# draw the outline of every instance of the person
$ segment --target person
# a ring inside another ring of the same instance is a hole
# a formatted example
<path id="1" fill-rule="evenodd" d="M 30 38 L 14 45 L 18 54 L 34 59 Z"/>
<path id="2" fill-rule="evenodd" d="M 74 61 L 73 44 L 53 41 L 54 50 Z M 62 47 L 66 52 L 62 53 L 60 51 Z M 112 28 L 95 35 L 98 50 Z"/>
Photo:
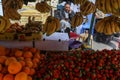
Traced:
<path id="1" fill-rule="evenodd" d="M 60 10 L 58 14 L 57 14 L 54 16 L 60 20 L 61 27 L 60 25 L 60 30 L 61 32 L 65 32 L 66 27 L 67 28 L 71 29 L 71 23 L 70 25 L 71 20 L 75 13 L 73 11 L 70 7 L 70 5 L 71 4 L 67 3 L 64 5 L 64 9 Z"/>

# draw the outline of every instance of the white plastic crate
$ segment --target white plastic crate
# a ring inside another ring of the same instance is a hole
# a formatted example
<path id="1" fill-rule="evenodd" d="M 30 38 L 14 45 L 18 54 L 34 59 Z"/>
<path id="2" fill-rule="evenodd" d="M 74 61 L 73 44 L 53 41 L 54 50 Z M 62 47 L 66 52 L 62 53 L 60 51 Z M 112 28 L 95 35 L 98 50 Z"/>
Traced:
<path id="1" fill-rule="evenodd" d="M 37 49 L 49 51 L 68 51 L 69 47 L 68 49 L 69 45 L 69 37 L 67 33 L 60 33 L 56 32 L 51 35 L 47 37 L 46 35 L 43 35 L 43 39 L 40 41 L 35 41 L 35 46 Z"/>

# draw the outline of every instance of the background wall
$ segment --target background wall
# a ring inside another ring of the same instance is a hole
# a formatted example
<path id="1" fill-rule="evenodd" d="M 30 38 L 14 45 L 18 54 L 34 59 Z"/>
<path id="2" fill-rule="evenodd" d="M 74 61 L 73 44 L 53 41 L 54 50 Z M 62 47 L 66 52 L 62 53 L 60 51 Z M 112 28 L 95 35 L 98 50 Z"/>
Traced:
<path id="1" fill-rule="evenodd" d="M 3 15 L 2 4 L 1 5 L 1 0 L 0 1 L 0 15 Z"/>

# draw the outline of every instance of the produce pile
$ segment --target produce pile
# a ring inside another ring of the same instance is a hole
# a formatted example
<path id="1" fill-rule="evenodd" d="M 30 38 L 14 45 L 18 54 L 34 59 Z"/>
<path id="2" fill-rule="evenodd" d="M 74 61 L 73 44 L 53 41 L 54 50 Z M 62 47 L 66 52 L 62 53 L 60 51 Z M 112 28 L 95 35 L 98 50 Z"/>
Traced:
<path id="1" fill-rule="evenodd" d="M 111 34 L 120 32 L 120 19 L 118 17 L 112 16 L 107 16 L 109 17 L 105 17 L 101 20 L 97 22 L 95 26 L 95 30 L 100 33 L 104 33 L 106 35 L 113 35 Z"/>
<path id="2" fill-rule="evenodd" d="M 108 0 L 110 1 L 104 0 L 96 0 L 96 3 L 95 4 L 98 9 L 102 11 L 106 14 L 107 13 L 111 13 L 115 15 L 120 16 L 120 9 L 119 11 L 120 7 L 120 0 Z"/>
<path id="3" fill-rule="evenodd" d="M 120 50 L 104 50 L 100 51 L 88 50 L 83 51 L 81 50 L 75 50 L 67 52 L 54 52 L 46 51 L 48 52 L 41 51 L 35 48 L 29 47 L 24 47 L 23 49 L 13 48 L 6 48 L 2 46 L 0 46 L 0 80 L 119 80 L 120 78 Z"/>
<path id="4" fill-rule="evenodd" d="M 1 16 L 0 17 L 0 33 L 4 33 L 10 26 L 11 25 L 10 21 L 7 17 Z"/>
<path id="5" fill-rule="evenodd" d="M 90 1 L 86 0 L 74 0 L 75 5 L 76 4 L 80 4 L 80 12 L 77 12 L 74 16 L 71 21 L 71 24 L 72 28 L 78 27 L 78 26 L 82 24 L 84 20 L 83 21 L 83 16 L 86 16 L 90 14 L 95 12 L 96 11 L 96 7 L 94 3 Z M 86 7 L 85 8 L 85 6 L 86 6 Z"/>
<path id="6" fill-rule="evenodd" d="M 18 9 L 21 9 L 24 3 L 23 0 L 8 0 L 10 1 L 6 0 L 2 0 L 3 8 L 4 12 L 3 10 L 4 14 L 4 16 L 13 20 L 18 20 L 22 17 L 21 16 L 18 12 Z"/>
<path id="7" fill-rule="evenodd" d="M 60 29 L 60 23 L 59 19 L 56 18 L 52 16 L 48 16 L 44 25 L 43 26 L 43 31 L 42 29 L 43 33 L 46 33 L 46 36 L 49 36 Z"/>
<path id="8" fill-rule="evenodd" d="M 82 16 L 81 12 L 76 12 L 76 14 L 72 17 L 71 24 L 72 28 L 74 28 L 82 24 L 83 20 L 83 16 Z"/>
<path id="9" fill-rule="evenodd" d="M 0 80 L 33 80 L 33 77 L 36 72 L 36 68 L 37 69 L 40 62 L 44 57 L 44 55 L 40 54 L 40 51 L 35 48 L 24 47 L 23 49 L 18 49 L 16 48 L 12 49 L 6 48 L 2 46 L 0 46 Z"/>
<path id="10" fill-rule="evenodd" d="M 94 3 L 89 1 L 85 1 L 84 4 L 83 2 L 81 6 L 80 4 L 80 10 L 83 15 L 86 16 L 91 13 L 95 12 L 96 11 L 96 7 Z"/>
<path id="11" fill-rule="evenodd" d="M 40 11 L 42 13 L 50 12 L 52 8 L 52 7 L 48 5 L 46 1 L 43 1 L 36 3 L 36 7 L 35 5 L 36 10 Z"/>
<path id="12" fill-rule="evenodd" d="M 96 8 L 95 4 L 91 1 L 87 0 L 73 0 L 75 4 L 80 4 L 80 12 L 85 16 L 86 16 L 91 13 L 94 13 L 96 9 Z"/>
<path id="13" fill-rule="evenodd" d="M 37 70 L 37 74 L 36 74 L 38 78 L 36 79 L 39 80 L 119 80 L 120 78 L 120 49 L 119 51 L 113 50 L 106 50 L 98 51 L 89 50 L 85 51 L 80 51 L 62 52 L 46 52 L 46 58 L 40 62 L 39 68 Z"/>
<path id="14" fill-rule="evenodd" d="M 43 25 L 41 21 L 35 21 L 35 17 L 33 17 L 29 16 L 28 19 L 28 23 L 27 23 L 24 25 L 22 25 L 16 22 L 15 23 L 11 23 L 9 19 L 8 18 L 4 16 L 0 16 L 0 40 L 23 40 L 24 41 L 36 39 L 34 40 L 40 40 L 42 37 L 42 31 Z"/>

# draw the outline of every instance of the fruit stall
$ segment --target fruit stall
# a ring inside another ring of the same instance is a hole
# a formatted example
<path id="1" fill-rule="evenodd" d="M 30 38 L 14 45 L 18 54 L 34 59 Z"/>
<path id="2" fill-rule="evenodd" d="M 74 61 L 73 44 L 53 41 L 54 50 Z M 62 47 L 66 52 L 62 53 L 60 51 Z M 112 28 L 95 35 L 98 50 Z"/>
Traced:
<path id="1" fill-rule="evenodd" d="M 56 10 L 57 5 L 59 2 L 59 0 L 4 0 L 0 0 L 0 4 L 2 4 L 3 13 L 0 17 L 0 80 L 120 80 L 120 49 L 112 49 L 110 50 L 106 49 L 100 50 L 93 50 L 90 43 L 93 27 L 97 34 L 101 34 L 108 36 L 115 34 L 120 32 L 120 10 L 119 12 L 120 6 L 120 0 L 113 0 L 109 1 L 105 0 L 96 0 L 94 3 L 90 0 L 73 0 L 74 4 L 80 4 L 80 12 L 76 12 L 71 21 L 71 27 L 73 30 L 84 23 L 84 17 L 92 13 L 91 23 L 88 25 L 90 28 L 87 35 L 82 37 L 74 33 L 74 31 L 71 35 L 68 31 L 64 33 L 60 32 L 60 20 L 54 16 L 54 10 Z M 97 8 L 105 14 L 111 14 L 110 16 L 104 17 L 99 21 L 95 23 L 95 15 Z M 76 39 L 82 39 L 82 42 L 81 42 Z M 96 35 L 94 36 L 100 36 Z"/>

